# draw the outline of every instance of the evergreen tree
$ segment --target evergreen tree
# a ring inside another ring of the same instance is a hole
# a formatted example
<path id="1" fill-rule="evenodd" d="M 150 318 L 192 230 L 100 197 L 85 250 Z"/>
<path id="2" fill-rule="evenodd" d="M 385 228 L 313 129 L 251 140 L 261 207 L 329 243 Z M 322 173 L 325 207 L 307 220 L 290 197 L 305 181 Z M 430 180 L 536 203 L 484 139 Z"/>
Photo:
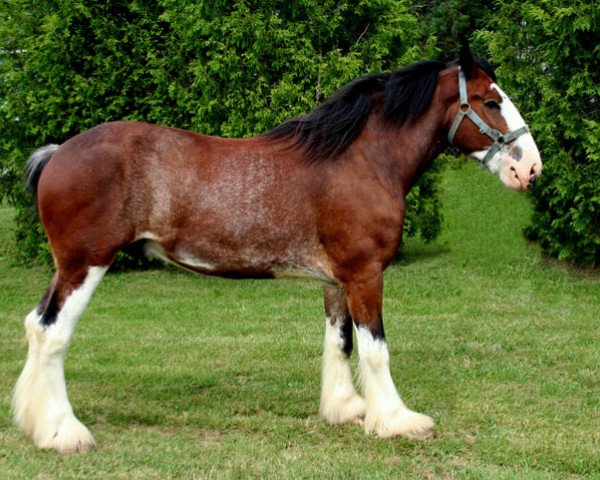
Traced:
<path id="1" fill-rule="evenodd" d="M 474 35 L 478 29 L 485 28 L 486 22 L 497 8 L 497 2 L 465 0 L 415 0 L 415 5 L 419 10 L 423 27 L 424 38 L 434 38 L 439 51 L 439 58 L 445 61 L 451 61 L 458 58 L 461 45 L 459 37 L 464 36 L 470 39 L 472 50 L 482 55 L 486 53 L 486 45 L 478 40 Z"/>
<path id="2" fill-rule="evenodd" d="M 539 242 L 545 253 L 583 265 L 600 266 L 600 10 L 596 2 L 556 0 L 527 0 L 519 3 L 502 0 L 497 13 L 489 19 L 487 30 L 480 35 L 487 42 L 497 64 L 499 77 L 524 112 L 541 150 L 545 170 L 532 194 L 535 209 L 531 226 L 526 229 L 529 237 Z"/>
<path id="3" fill-rule="evenodd" d="M 22 189 L 21 177 L 26 158 L 35 148 L 51 142 L 58 143 L 97 124 L 116 119 L 141 120 L 220 136 L 243 137 L 262 133 L 288 118 L 307 112 L 348 81 L 368 73 L 388 70 L 432 56 L 433 48 L 429 43 L 419 47 L 420 26 L 407 0 L 365 0 L 346 2 L 327 0 L 252 0 L 246 1 L 204 0 L 108 0 L 102 3 L 79 0 L 40 1 L 7 0 L 0 5 L 0 132 L 0 195 L 17 208 L 17 238 L 20 252 L 25 258 L 50 257 L 40 225 Z M 436 172 L 429 173 L 411 195 L 406 234 L 421 232 L 426 239 L 434 238 L 440 227 Z"/>

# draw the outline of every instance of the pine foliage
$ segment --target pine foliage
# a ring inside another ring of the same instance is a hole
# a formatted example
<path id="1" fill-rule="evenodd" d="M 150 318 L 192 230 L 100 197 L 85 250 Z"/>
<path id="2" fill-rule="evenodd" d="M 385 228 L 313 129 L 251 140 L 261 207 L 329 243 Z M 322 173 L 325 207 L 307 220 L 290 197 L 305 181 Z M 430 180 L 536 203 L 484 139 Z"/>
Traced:
<path id="1" fill-rule="evenodd" d="M 498 12 L 487 21 L 488 29 L 480 36 L 487 41 L 498 68 L 498 76 L 527 118 L 541 151 L 545 170 L 532 194 L 534 209 L 532 223 L 526 230 L 527 235 L 538 242 L 547 254 L 585 266 L 600 266 L 600 10 L 596 2 L 556 0 L 528 0 L 518 3 L 505 0 L 500 2 Z"/>
<path id="2" fill-rule="evenodd" d="M 285 120 L 309 112 L 341 86 L 362 75 L 390 70 L 435 55 L 431 42 L 419 46 L 420 26 L 408 0 L 362 0 L 354 3 L 325 0 L 268 1 L 184 0 L 86 2 L 82 0 L 40 1 L 6 0 L 0 7 L 0 195 L 17 208 L 17 247 L 22 258 L 50 258 L 41 227 L 22 188 L 21 176 L 27 156 L 37 147 L 50 143 L 59 143 L 101 122 L 120 119 L 140 120 L 228 137 L 244 137 L 264 133 Z M 438 175 L 433 173 L 422 179 L 423 189 L 412 194 L 406 233 L 420 233 L 430 240 L 438 233 L 440 221 L 436 184 Z"/>

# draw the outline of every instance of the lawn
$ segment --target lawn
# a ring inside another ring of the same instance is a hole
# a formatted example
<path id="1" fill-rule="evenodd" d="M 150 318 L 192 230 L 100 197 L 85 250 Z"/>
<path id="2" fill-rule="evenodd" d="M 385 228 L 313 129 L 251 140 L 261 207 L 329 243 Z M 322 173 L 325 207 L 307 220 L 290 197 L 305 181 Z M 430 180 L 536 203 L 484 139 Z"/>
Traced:
<path id="1" fill-rule="evenodd" d="M 394 378 L 407 405 L 436 419 L 436 439 L 424 443 L 366 437 L 359 426 L 326 426 L 318 418 L 320 360 L 324 321 L 321 285 L 306 281 L 232 281 L 196 276 L 175 269 L 107 275 L 78 326 L 65 370 L 73 409 L 94 434 L 99 448 L 84 454 L 64 456 L 37 449 L 13 427 L 9 411 L 11 390 L 25 359 L 22 321 L 45 290 L 52 273 L 47 268 L 15 266 L 7 256 L 12 212 L 5 206 L 0 214 L 0 479 L 91 479 L 248 478 L 541 479 L 600 478 L 600 279 L 597 273 L 579 271 L 542 258 L 536 246 L 527 244 L 521 233 L 530 213 L 526 197 L 503 188 L 498 180 L 471 164 L 446 173 L 443 196 L 445 225 L 440 240 L 427 244 L 411 239 L 386 274 L 384 310 Z"/>

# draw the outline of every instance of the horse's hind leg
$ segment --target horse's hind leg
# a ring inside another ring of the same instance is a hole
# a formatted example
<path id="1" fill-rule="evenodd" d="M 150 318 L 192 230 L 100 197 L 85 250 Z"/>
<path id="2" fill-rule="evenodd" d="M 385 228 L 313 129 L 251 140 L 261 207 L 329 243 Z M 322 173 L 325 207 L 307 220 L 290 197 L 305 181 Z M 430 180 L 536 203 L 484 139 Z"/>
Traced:
<path id="1" fill-rule="evenodd" d="M 320 416 L 330 424 L 355 423 L 362 423 L 365 415 L 365 400 L 357 393 L 353 384 L 349 358 L 353 348 L 352 331 L 352 320 L 344 292 L 336 286 L 324 285 L 324 293 L 326 316 L 326 329 L 324 345 L 322 372 L 322 383 L 320 409 Z"/>
<path id="2" fill-rule="evenodd" d="M 75 417 L 67 395 L 64 373 L 64 360 L 76 324 L 87 305 L 93 293 L 109 266 L 86 266 L 67 273 L 59 268 L 51 284 L 39 305 L 26 317 L 25 324 L 29 347 L 26 363 L 16 385 L 13 396 L 13 412 L 16 424 L 41 448 L 53 448 L 62 453 L 81 451 L 87 450 L 95 445 L 94 439 L 86 427 Z"/>

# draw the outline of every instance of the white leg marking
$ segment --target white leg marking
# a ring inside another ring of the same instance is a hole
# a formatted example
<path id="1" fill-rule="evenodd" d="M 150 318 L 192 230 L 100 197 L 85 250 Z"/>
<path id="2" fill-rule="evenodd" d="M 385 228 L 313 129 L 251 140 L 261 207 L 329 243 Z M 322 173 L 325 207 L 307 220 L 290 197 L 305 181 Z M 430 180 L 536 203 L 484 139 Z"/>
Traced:
<path id="1" fill-rule="evenodd" d="M 93 292 L 109 267 L 91 267 L 82 285 L 67 297 L 54 323 L 47 328 L 43 328 L 40 323 L 41 318 L 35 309 L 26 317 L 25 324 L 29 347 L 26 363 L 14 389 L 12 406 L 15 422 L 34 442 L 39 448 L 53 448 L 62 453 L 86 450 L 95 445 L 94 439 L 86 427 L 75 417 L 67 395 L 64 373 L 64 360 L 76 323 L 86 307 Z"/>
<path id="2" fill-rule="evenodd" d="M 391 376 L 389 366 L 389 354 L 385 340 L 375 339 L 366 327 L 356 328 L 359 356 L 359 373 L 366 401 L 366 413 L 364 425 L 366 433 L 374 433 L 382 437 L 393 437 L 399 435 L 413 439 L 423 439 L 432 438 L 433 420 L 429 417 L 412 411 L 405 406 L 398 393 Z"/>
<path id="3" fill-rule="evenodd" d="M 320 409 L 320 415 L 326 421 L 332 424 L 355 423 L 361 424 L 365 415 L 365 401 L 356 391 L 353 385 L 349 359 L 343 350 L 344 342 L 340 321 L 332 325 L 329 317 L 327 317 L 322 370 L 322 383 Z"/>

